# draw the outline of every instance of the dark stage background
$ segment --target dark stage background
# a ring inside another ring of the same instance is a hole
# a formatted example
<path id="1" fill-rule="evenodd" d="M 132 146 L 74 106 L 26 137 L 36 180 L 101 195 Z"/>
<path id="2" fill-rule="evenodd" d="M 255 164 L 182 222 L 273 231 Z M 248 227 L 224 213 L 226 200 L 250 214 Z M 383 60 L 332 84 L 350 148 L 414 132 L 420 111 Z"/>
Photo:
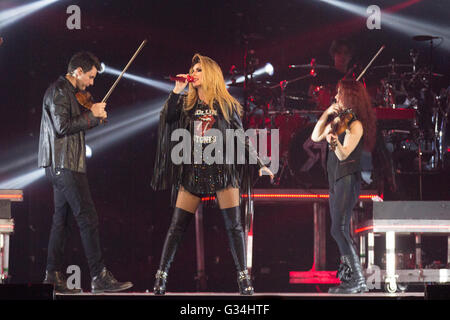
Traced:
<path id="1" fill-rule="evenodd" d="M 412 41 L 412 34 L 390 28 L 381 21 L 381 30 L 369 30 L 366 26 L 366 19 L 321 1 L 239 1 L 235 0 L 215 1 L 202 0 L 194 1 L 76 1 L 56 2 L 0 31 L 5 43 L 0 48 L 0 106 L 1 110 L 0 159 L 0 183 L 36 169 L 42 98 L 49 84 L 65 73 L 67 64 L 72 54 L 81 50 L 92 51 L 108 66 L 121 70 L 143 39 L 150 40 L 128 72 L 162 82 L 164 76 L 187 72 L 193 54 L 198 52 L 216 59 L 226 76 L 232 64 L 242 70 L 246 37 L 249 49 L 254 49 L 262 67 L 268 61 L 274 66 L 275 74 L 267 79 L 274 82 L 298 77 L 303 72 L 290 70 L 288 64 L 307 64 L 313 56 L 319 64 L 331 64 L 328 49 L 333 39 L 345 37 L 355 41 L 359 60 L 366 64 L 383 43 L 386 48 L 375 64 L 388 64 L 394 57 L 398 63 L 410 63 L 409 49 L 416 48 L 420 54 L 419 65 L 428 64 L 428 43 Z M 165 234 L 170 221 L 169 194 L 165 192 L 154 192 L 150 187 L 156 144 L 157 119 L 147 123 L 133 122 L 111 132 L 106 129 L 135 116 L 160 108 L 168 92 L 128 79 L 122 79 L 110 98 L 107 106 L 110 123 L 92 131 L 99 136 L 86 142 L 92 145 L 93 156 L 88 161 L 88 177 L 100 220 L 101 242 L 107 266 L 117 278 L 134 282 L 136 291 L 151 290 Z M 256 291 L 298 291 L 315 289 L 308 286 L 290 285 L 288 271 L 309 270 L 312 264 L 313 236 L 312 205 L 303 204 L 298 206 L 256 206 L 254 249 L 254 267 L 255 287 Z M 10 270 L 12 283 L 39 282 L 44 278 L 47 245 L 53 209 L 52 190 L 44 177 L 24 186 L 24 202 L 12 204 L 16 230 L 11 240 Z M 204 211 L 206 271 L 209 291 L 237 291 L 234 268 L 222 220 L 217 209 L 208 209 Z M 448 36 L 450 2 L 442 0 L 402 1 L 353 1 L 364 9 L 373 3 L 411 20 L 432 25 Z M 169 291 L 196 291 L 196 264 L 194 224 L 192 224 L 170 272 Z M 82 272 L 82 285 L 85 290 L 90 290 L 90 279 L 76 224 L 72 220 L 73 230 L 71 239 L 67 246 L 66 263 L 80 265 Z M 424 177 L 424 200 L 449 199 L 449 174 L 445 173 Z M 450 38 L 434 51 L 434 71 L 445 74 L 435 85 L 444 88 L 448 87 Z M 398 194 L 389 195 L 394 199 L 418 199 L 418 178 L 407 176 L 399 178 L 401 189 Z M 446 242 L 438 236 L 424 242 L 424 251 L 429 240 L 428 262 L 445 258 Z M 95 86 L 88 90 L 100 101 L 116 78 L 103 72 L 95 80 Z M 68 5 L 78 5 L 81 10 L 81 30 L 69 30 L 66 26 Z M 337 246 L 328 238 L 327 270 L 337 268 Z M 2 1 L 0 10 L 26 3 L 26 1 Z M 237 88 L 231 92 L 240 99 L 243 93 Z"/>

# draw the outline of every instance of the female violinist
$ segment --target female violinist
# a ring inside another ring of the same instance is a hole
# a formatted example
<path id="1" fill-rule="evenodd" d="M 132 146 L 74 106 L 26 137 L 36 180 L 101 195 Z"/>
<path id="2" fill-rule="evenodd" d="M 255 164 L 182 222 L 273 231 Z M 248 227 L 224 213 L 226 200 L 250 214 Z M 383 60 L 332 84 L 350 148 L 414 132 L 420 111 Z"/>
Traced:
<path id="1" fill-rule="evenodd" d="M 330 145 L 327 158 L 327 167 L 329 186 L 329 201 L 331 220 L 331 233 L 338 245 L 340 253 L 340 264 L 337 276 L 342 281 L 339 286 L 330 288 L 329 293 L 356 293 L 368 291 L 357 252 L 350 234 L 350 221 L 353 208 L 357 202 L 360 193 L 361 177 L 360 159 L 363 149 L 371 151 L 375 145 L 376 124 L 375 115 L 370 102 L 370 98 L 362 83 L 349 79 L 339 81 L 337 88 L 336 103 L 330 106 L 322 115 L 316 124 L 311 137 L 315 143 L 326 139 Z M 330 123 L 327 119 L 336 116 Z"/>

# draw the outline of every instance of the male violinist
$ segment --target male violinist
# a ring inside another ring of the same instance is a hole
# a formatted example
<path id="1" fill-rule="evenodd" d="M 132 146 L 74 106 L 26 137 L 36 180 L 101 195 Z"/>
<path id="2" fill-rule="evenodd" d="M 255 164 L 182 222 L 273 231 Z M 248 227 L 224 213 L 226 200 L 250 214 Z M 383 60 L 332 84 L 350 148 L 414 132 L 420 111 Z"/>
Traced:
<path id="1" fill-rule="evenodd" d="M 79 228 L 84 252 L 87 258 L 91 277 L 91 288 L 93 293 L 123 291 L 133 286 L 131 282 L 118 282 L 104 264 L 99 239 L 98 216 L 91 195 L 86 172 L 86 160 L 85 131 L 97 126 L 101 119 L 107 119 L 106 103 L 94 103 L 90 109 L 80 106 L 75 94 L 94 84 L 94 80 L 100 67 L 100 63 L 97 57 L 88 52 L 79 52 L 72 57 L 69 63 L 66 75 L 60 77 L 46 89 L 43 101 L 38 158 L 38 166 L 45 168 L 45 173 L 53 188 L 55 209 L 49 239 L 46 272 L 44 283 L 53 284 L 56 292 L 69 293 L 76 293 L 80 290 L 68 289 L 62 269 L 64 250 L 69 231 L 69 215 L 73 214 Z"/>

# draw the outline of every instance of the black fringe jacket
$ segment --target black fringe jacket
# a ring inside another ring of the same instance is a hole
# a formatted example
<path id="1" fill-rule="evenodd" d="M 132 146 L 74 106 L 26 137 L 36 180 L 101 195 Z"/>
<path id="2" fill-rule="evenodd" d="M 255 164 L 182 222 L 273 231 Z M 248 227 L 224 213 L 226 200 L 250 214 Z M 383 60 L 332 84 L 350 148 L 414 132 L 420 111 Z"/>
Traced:
<path id="1" fill-rule="evenodd" d="M 172 192 L 171 205 L 174 206 L 176 201 L 177 192 L 181 182 L 183 171 L 183 164 L 175 165 L 171 160 L 171 149 L 179 142 L 175 141 L 171 141 L 171 135 L 174 130 L 179 128 L 183 128 L 189 131 L 192 138 L 194 130 L 192 118 L 192 114 L 195 108 L 185 112 L 183 107 L 186 102 L 186 96 L 176 94 L 171 92 L 161 111 L 158 132 L 158 140 L 152 180 L 151 185 L 154 190 L 166 190 L 170 188 Z M 245 143 L 246 157 L 246 164 L 213 164 L 217 166 L 222 166 L 223 178 L 227 185 L 231 184 L 234 187 L 240 187 L 241 194 L 251 194 L 252 186 L 252 182 L 257 174 L 257 169 L 265 166 L 258 156 L 256 151 L 247 139 L 238 143 Z M 226 121 L 219 108 L 216 108 L 218 112 L 217 121 L 217 129 L 221 131 L 224 138 L 224 145 L 226 145 L 226 129 L 239 129 L 244 130 L 241 119 L 237 112 L 233 112 L 230 122 Z M 257 162 L 257 166 L 249 164 L 248 157 L 250 157 Z M 206 202 L 205 205 L 211 205 L 215 202 Z M 224 147 L 224 159 L 226 159 L 225 151 Z"/>

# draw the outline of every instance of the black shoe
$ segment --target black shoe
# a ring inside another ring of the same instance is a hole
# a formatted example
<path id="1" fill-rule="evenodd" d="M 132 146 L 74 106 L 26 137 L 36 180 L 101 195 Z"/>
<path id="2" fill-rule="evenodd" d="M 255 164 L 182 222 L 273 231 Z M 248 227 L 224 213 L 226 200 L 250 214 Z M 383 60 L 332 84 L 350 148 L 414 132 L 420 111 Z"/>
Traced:
<path id="1" fill-rule="evenodd" d="M 254 289 L 252 285 L 250 277 L 247 270 L 245 270 L 238 273 L 238 282 L 239 290 L 241 295 L 253 295 L 254 293 Z"/>
<path id="2" fill-rule="evenodd" d="M 165 272 L 161 270 L 158 270 L 155 276 L 155 282 L 154 286 L 153 291 L 155 295 L 164 295 L 166 292 L 166 288 L 167 278 L 168 274 Z"/>
<path id="3" fill-rule="evenodd" d="M 61 272 L 57 271 L 46 271 L 46 275 L 44 280 L 43 283 L 46 284 L 51 284 L 54 286 L 54 290 L 56 293 L 73 294 L 80 293 L 82 289 L 69 289 L 67 286 L 67 281 L 63 274 Z"/>
<path id="4" fill-rule="evenodd" d="M 134 285 L 130 282 L 118 282 L 114 277 L 111 272 L 104 268 L 103 268 L 99 275 L 94 277 L 91 282 L 91 292 L 93 293 L 112 292 L 116 292 L 125 290 L 130 288 Z"/>

